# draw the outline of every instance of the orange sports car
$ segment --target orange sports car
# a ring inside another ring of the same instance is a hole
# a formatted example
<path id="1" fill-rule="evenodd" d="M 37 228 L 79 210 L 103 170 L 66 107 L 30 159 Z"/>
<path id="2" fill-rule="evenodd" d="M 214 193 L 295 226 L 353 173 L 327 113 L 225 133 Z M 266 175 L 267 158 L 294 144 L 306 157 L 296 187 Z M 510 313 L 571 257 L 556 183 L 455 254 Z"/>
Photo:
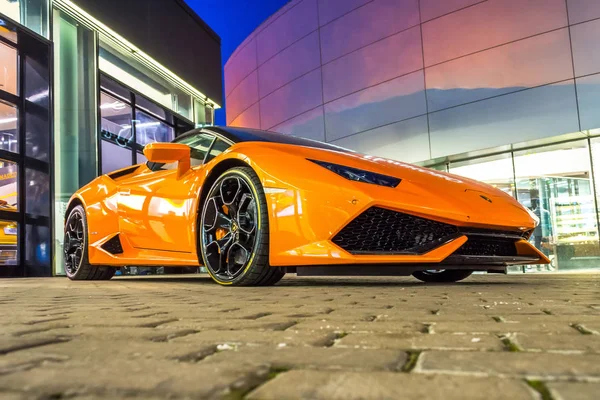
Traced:
<path id="1" fill-rule="evenodd" d="M 184 134 L 171 143 L 151 143 L 143 151 L 149 162 L 119 170 L 97 178 L 74 194 L 66 211 L 64 250 L 66 272 L 70 279 L 109 280 L 119 266 L 204 266 L 215 281 L 223 285 L 273 285 L 289 272 L 301 275 L 412 275 L 426 282 L 455 282 L 467 277 L 474 271 L 505 272 L 508 265 L 548 263 L 548 258 L 527 241 L 538 222 L 536 216 L 510 196 L 488 185 L 464 178 L 396 161 L 362 154 L 321 142 L 259 130 L 211 127 Z"/>

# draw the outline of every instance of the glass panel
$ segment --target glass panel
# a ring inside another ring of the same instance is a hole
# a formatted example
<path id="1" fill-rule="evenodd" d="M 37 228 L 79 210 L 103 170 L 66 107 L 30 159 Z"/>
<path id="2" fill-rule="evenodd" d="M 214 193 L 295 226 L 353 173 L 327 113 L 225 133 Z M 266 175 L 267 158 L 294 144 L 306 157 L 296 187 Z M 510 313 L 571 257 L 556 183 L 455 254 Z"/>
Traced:
<path id="1" fill-rule="evenodd" d="M 323 66 L 323 86 L 325 102 L 328 102 L 348 94 L 418 70 L 423 68 L 420 28 L 416 27 L 377 42 L 338 59 Z M 394 53 L 400 56 L 389 56 Z"/>
<path id="2" fill-rule="evenodd" d="M 430 112 L 458 105 L 549 83 L 565 80 L 573 77 L 572 60 L 564 55 L 570 53 L 569 33 L 567 28 L 541 35 L 460 58 L 428 68 L 426 72 L 427 96 Z"/>
<path id="3" fill-rule="evenodd" d="M 132 154 L 131 149 L 123 147 L 105 140 L 101 140 L 102 168 L 102 174 L 106 174 L 132 165 Z"/>
<path id="4" fill-rule="evenodd" d="M 332 144 L 351 149 L 362 153 L 401 161 L 410 162 L 424 161 L 430 159 L 427 120 L 427 116 L 422 116 L 397 123 L 391 124 L 337 140 L 331 141 Z"/>
<path id="5" fill-rule="evenodd" d="M 235 120 L 231 121 L 228 125 L 235 127 L 240 127 L 261 129 L 260 123 L 259 108 L 259 104 L 257 103 L 250 107 L 236 118 Z"/>
<path id="6" fill-rule="evenodd" d="M 14 265 L 18 264 L 18 260 L 17 256 L 18 250 L 18 226 L 17 222 L 4 220 L 0 220 L 0 267 L 8 265 Z"/>
<path id="7" fill-rule="evenodd" d="M 480 2 L 484 1 L 486 0 L 446 0 L 442 1 L 436 0 L 420 0 L 421 14 L 422 21 L 425 21 L 444 15 Z"/>
<path id="8" fill-rule="evenodd" d="M 26 213 L 38 216 L 50 217 L 50 177 L 48 173 L 27 168 L 26 169 L 25 187 L 26 201 Z"/>
<path id="9" fill-rule="evenodd" d="M 571 27 L 571 32 L 573 51 L 573 59 L 575 66 L 575 76 L 581 76 L 600 72 L 600 55 L 597 49 L 597 45 L 600 40 L 600 20 L 593 21 Z"/>
<path id="10" fill-rule="evenodd" d="M 135 96 L 135 100 L 136 106 L 150 113 L 163 120 L 167 120 L 168 117 L 171 117 L 170 114 L 168 116 L 163 108 L 158 106 L 154 103 L 148 100 L 141 96 Z M 166 122 L 172 123 L 172 118 L 168 118 L 170 120 Z"/>
<path id="11" fill-rule="evenodd" d="M 49 112 L 46 110 L 39 110 L 26 103 L 25 122 L 26 155 L 30 157 L 45 161 L 49 161 L 49 145 L 50 129 Z"/>
<path id="12" fill-rule="evenodd" d="M 449 168 L 450 173 L 480 181 L 491 185 L 514 197 L 515 195 L 515 186 L 513 170 L 512 157 L 510 153 L 496 156 L 476 159 L 463 162 L 450 163 Z"/>
<path id="13" fill-rule="evenodd" d="M 207 116 L 205 106 L 203 103 L 197 100 L 194 100 L 194 120 L 195 126 L 196 128 L 201 127 L 208 125 L 207 120 Z"/>
<path id="14" fill-rule="evenodd" d="M 565 0 L 488 0 L 468 8 L 442 17 L 423 24 L 423 41 L 426 66 L 431 65 L 537 34 L 566 26 L 567 22 Z"/>
<path id="15" fill-rule="evenodd" d="M 318 32 L 314 32 L 306 37 L 287 48 L 260 66 L 258 73 L 259 90 L 259 94 L 261 98 L 265 96 L 294 79 L 320 66 L 319 38 Z"/>
<path id="16" fill-rule="evenodd" d="M 241 82 L 227 99 L 227 118 L 228 124 L 239 116 L 243 112 L 252 105 L 257 102 L 259 98 L 258 93 L 258 76 L 257 71 L 254 71 L 246 78 Z"/>
<path id="17" fill-rule="evenodd" d="M 50 264 L 51 260 L 50 255 L 50 229 L 46 226 L 42 226 L 26 225 L 25 240 L 25 258 L 26 262 L 29 266 L 27 269 L 27 275 L 32 276 L 48 275 L 49 269 L 47 268 Z"/>
<path id="18" fill-rule="evenodd" d="M 540 219 L 540 224 L 535 230 L 530 240 L 537 248 L 548 256 L 552 261 L 551 266 L 534 266 L 529 270 L 597 268 L 600 260 L 600 253 L 594 191 L 591 178 L 590 155 L 586 140 L 580 141 L 515 153 L 514 163 L 517 182 L 517 197 L 520 202 L 531 209 Z"/>
<path id="19" fill-rule="evenodd" d="M 0 209 L 10 211 L 17 211 L 18 207 L 18 168 L 16 163 L 4 159 L 0 159 Z"/>
<path id="20" fill-rule="evenodd" d="M 312 139 L 314 140 L 325 141 L 324 115 L 323 106 L 320 106 L 299 116 L 293 118 L 281 124 L 271 128 L 272 131 L 290 135 Z"/>
<path id="21" fill-rule="evenodd" d="M 320 32 L 323 64 L 357 49 L 418 24 L 419 18 L 418 0 L 405 0 L 400 2 L 396 0 L 378 0 L 365 5 L 321 28 Z"/>
<path id="22" fill-rule="evenodd" d="M 135 123 L 137 147 L 140 152 L 146 144 L 156 142 L 171 142 L 175 136 L 173 128 L 165 123 L 141 111 L 136 110 L 136 118 Z"/>
<path id="23" fill-rule="evenodd" d="M 64 274 L 64 269 L 62 243 L 64 214 L 68 200 L 74 192 L 97 176 L 97 165 L 98 127 L 97 120 L 98 108 L 97 104 L 96 47 L 95 34 L 60 11 L 55 9 L 53 13 L 54 68 L 54 169 L 55 207 L 53 216 L 55 244 L 54 253 L 54 266 L 56 274 Z"/>
<path id="24" fill-rule="evenodd" d="M 219 139 L 217 139 L 211 148 L 210 152 L 206 160 L 206 162 L 208 162 L 222 153 L 230 147 L 231 146 L 227 143 Z"/>
<path id="25" fill-rule="evenodd" d="M 600 108 L 600 74 L 593 75 L 576 79 L 578 103 L 580 115 L 581 129 L 583 130 L 596 129 L 600 127 L 600 114 L 598 111 Z"/>
<path id="26" fill-rule="evenodd" d="M 18 41 L 16 26 L 7 21 L 6 19 L 0 18 L 0 36 L 1 36 L 15 43 Z M 0 0 L 0 5 L 4 1 L 9 1 L 7 0 Z M 5 15 L 10 15 L 6 12 Z M 3 4 L 5 6 L 7 4 Z"/>
<path id="27" fill-rule="evenodd" d="M 42 59 L 39 60 L 28 56 L 25 57 L 25 98 L 29 101 L 45 108 L 49 108 L 49 67 L 48 60 L 43 58 L 41 54 Z"/>
<path id="28" fill-rule="evenodd" d="M 14 48 L 7 45 L 0 41 L 0 90 L 2 90 L 17 95 L 18 80 L 17 77 L 17 50 Z M 0 31 L 2 28 L 0 25 Z"/>
<path id="29" fill-rule="evenodd" d="M 0 0 L 0 9 L 2 13 L 32 30 L 37 33 L 47 38 L 48 36 L 48 11 L 49 9 L 48 0 Z"/>
<path id="30" fill-rule="evenodd" d="M 573 80 L 565 83 L 544 86 L 477 102 L 429 114 L 432 158 L 495 147 L 512 143 L 517 143 L 579 131 L 579 125 Z"/>
<path id="31" fill-rule="evenodd" d="M 253 39 L 245 45 L 236 50 L 227 62 L 224 68 L 224 77 L 225 93 L 227 97 L 247 75 L 257 68 L 256 39 Z"/>
<path id="32" fill-rule="evenodd" d="M 18 153 L 18 132 L 17 127 L 18 123 L 17 112 L 17 107 L 1 102 L 0 103 L 0 149 Z"/>
<path id="33" fill-rule="evenodd" d="M 180 89 L 175 87 L 148 68 L 138 62 L 132 55 L 127 53 L 120 48 L 112 47 L 105 37 L 101 35 L 101 45 L 99 55 L 99 67 L 102 72 L 121 82 L 125 83 L 136 91 L 142 94 L 152 101 L 180 114 L 191 120 L 192 118 L 191 95 L 183 93 Z"/>
<path id="34" fill-rule="evenodd" d="M 316 1 L 303 1 L 296 6 L 289 9 L 289 11 L 279 14 L 275 20 L 257 35 L 258 47 L 258 61 L 259 65 L 263 63 L 270 58 L 292 43 L 318 28 L 318 14 Z"/>
<path id="35" fill-rule="evenodd" d="M 426 114 L 423 71 L 419 71 L 381 84 L 347 96 L 325 105 L 326 132 L 327 140 L 331 141 L 350 135 L 420 115 Z"/>
<path id="36" fill-rule="evenodd" d="M 318 0 L 319 13 L 319 17 L 320 25 L 324 25 L 341 16 L 363 5 L 372 1 L 373 0 L 346 0 L 339 2 L 328 0 Z"/>
<path id="37" fill-rule="evenodd" d="M 148 161 L 148 159 L 144 156 L 145 155 L 139 152 L 136 152 L 136 156 L 137 164 L 147 163 Z"/>
<path id="38" fill-rule="evenodd" d="M 597 0 L 567 0 L 568 7 L 569 19 L 570 24 L 580 23 L 581 22 L 597 18 L 600 18 L 600 2 Z"/>
<path id="39" fill-rule="evenodd" d="M 268 129 L 280 123 L 314 108 L 322 104 L 322 95 L 321 74 L 320 70 L 316 70 L 279 89 L 261 100 L 260 105 L 261 128 Z"/>
<path id="40" fill-rule="evenodd" d="M 130 103 L 130 90 L 124 87 L 120 84 L 109 78 L 104 75 L 101 75 L 101 88 L 105 90 L 111 94 L 117 96 L 126 103 Z"/>
<path id="41" fill-rule="evenodd" d="M 121 100 L 101 92 L 100 106 L 101 122 L 101 137 L 106 140 L 116 143 L 121 147 L 132 147 L 133 134 L 131 122 L 132 108 Z"/>

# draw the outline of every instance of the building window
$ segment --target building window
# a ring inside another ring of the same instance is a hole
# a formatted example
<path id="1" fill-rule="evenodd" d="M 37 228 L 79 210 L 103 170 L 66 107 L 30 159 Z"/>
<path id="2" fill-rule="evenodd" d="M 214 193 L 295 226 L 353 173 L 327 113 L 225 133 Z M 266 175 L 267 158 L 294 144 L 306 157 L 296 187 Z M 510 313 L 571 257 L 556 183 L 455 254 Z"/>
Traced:
<path id="1" fill-rule="evenodd" d="M 0 0 L 0 8 L 4 14 L 13 20 L 25 26 L 44 37 L 48 38 L 48 16 L 49 7 L 48 0 Z"/>
<path id="2" fill-rule="evenodd" d="M 101 173 L 105 174 L 135 164 L 148 162 L 143 153 L 144 146 L 153 142 L 171 142 L 177 134 L 193 129 L 192 124 L 183 120 L 158 104 L 106 76 L 102 75 L 101 80 L 100 112 L 101 118 L 100 136 L 101 144 Z"/>

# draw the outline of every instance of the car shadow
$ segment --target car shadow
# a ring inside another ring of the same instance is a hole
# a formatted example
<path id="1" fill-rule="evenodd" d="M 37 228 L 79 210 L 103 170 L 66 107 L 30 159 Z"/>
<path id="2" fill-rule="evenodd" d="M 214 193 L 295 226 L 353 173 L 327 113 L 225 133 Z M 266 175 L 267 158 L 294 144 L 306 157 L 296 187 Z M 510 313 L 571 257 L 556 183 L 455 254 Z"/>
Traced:
<path id="1" fill-rule="evenodd" d="M 468 278 L 464 281 L 453 283 L 425 283 L 409 277 L 296 277 L 292 275 L 283 279 L 274 286 L 270 287 L 262 287 L 265 289 L 274 289 L 283 287 L 287 288 L 296 287 L 413 287 L 436 286 L 459 286 L 468 287 L 514 285 L 531 285 L 531 281 L 520 281 L 517 279 L 511 279 L 504 275 L 498 276 L 490 276 L 482 275 Z M 123 282 L 134 283 L 138 282 L 143 283 L 156 282 L 173 283 L 195 285 L 217 285 L 208 275 L 196 274 L 184 275 L 186 276 L 174 275 L 126 276 L 117 276 L 112 280 Z"/>

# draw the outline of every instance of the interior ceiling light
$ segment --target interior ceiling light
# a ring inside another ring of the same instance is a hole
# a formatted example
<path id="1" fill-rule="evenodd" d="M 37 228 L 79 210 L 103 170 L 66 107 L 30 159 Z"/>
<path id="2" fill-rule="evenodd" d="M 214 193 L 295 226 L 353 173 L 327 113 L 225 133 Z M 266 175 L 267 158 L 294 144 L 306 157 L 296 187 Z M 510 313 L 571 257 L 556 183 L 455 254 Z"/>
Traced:
<path id="1" fill-rule="evenodd" d="M 123 47 L 142 63 L 154 70 L 166 79 L 190 94 L 196 98 L 200 99 L 209 105 L 216 109 L 221 108 L 218 104 L 199 91 L 191 85 L 162 65 L 133 44 L 78 6 L 69 0 L 54 0 L 54 3 L 57 7 L 88 27 L 102 34 L 117 44 Z"/>

